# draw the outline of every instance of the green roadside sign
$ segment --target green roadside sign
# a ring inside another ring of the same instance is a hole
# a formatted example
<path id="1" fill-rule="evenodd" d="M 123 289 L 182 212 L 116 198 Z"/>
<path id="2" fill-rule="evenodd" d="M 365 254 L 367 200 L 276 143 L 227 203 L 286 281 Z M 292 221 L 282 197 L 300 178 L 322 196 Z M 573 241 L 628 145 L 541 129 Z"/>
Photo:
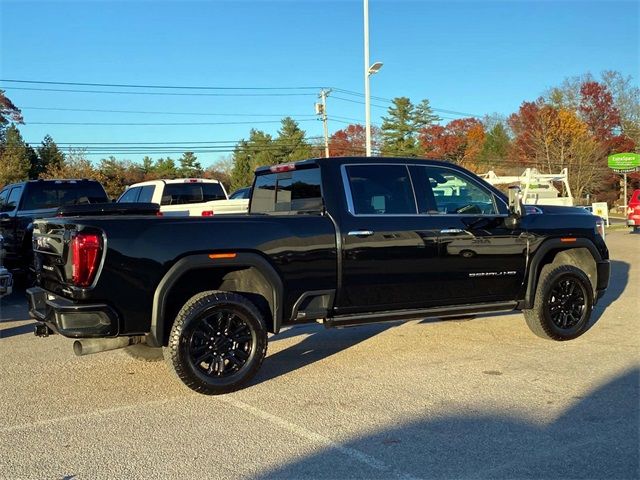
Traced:
<path id="1" fill-rule="evenodd" d="M 640 154 L 634 153 L 619 153 L 608 156 L 608 167 L 612 169 L 616 173 L 628 173 L 635 172 L 640 170 Z"/>

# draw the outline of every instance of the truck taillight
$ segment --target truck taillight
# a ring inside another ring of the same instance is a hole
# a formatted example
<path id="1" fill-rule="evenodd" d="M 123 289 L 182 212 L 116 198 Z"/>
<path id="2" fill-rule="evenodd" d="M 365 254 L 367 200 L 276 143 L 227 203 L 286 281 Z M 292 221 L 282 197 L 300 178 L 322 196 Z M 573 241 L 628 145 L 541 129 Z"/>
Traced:
<path id="1" fill-rule="evenodd" d="M 214 211 L 212 210 L 205 210 L 201 212 L 201 216 L 205 217 L 209 217 L 214 216 Z"/>
<path id="2" fill-rule="evenodd" d="M 91 285 L 95 276 L 100 261 L 101 245 L 101 240 L 100 236 L 96 234 L 78 233 L 73 239 L 71 243 L 72 267 L 72 281 L 76 286 L 85 287 Z"/>

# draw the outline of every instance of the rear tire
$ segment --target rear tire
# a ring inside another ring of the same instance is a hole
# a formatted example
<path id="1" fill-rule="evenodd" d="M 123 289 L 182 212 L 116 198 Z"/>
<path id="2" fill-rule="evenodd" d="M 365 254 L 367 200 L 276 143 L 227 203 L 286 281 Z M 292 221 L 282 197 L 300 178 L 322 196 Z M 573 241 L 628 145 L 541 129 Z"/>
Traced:
<path id="1" fill-rule="evenodd" d="M 523 311 L 526 322 L 533 333 L 542 338 L 559 341 L 571 340 L 580 336 L 590 328 L 590 319 L 593 306 L 593 288 L 587 275 L 581 269 L 568 265 L 546 265 L 542 270 L 538 281 L 533 308 Z"/>
<path id="2" fill-rule="evenodd" d="M 232 292 L 206 291 L 196 295 L 186 302 L 178 314 L 170 332 L 168 346 L 164 348 L 164 356 L 169 367 L 186 386 L 199 393 L 214 395 L 231 392 L 240 388 L 254 376 L 260 367 L 266 355 L 267 345 L 267 333 L 263 317 L 258 308 L 244 296 Z"/>

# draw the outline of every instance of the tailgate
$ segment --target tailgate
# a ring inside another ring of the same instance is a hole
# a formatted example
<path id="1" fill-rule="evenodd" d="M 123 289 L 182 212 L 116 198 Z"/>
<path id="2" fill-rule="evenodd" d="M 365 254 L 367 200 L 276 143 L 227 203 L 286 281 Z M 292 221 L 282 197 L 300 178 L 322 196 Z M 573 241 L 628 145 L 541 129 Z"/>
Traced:
<path id="1" fill-rule="evenodd" d="M 34 266 L 39 283 L 45 288 L 52 291 L 60 292 L 62 288 L 68 284 L 67 279 L 72 278 L 71 266 L 67 261 L 70 254 L 69 246 L 72 235 L 76 230 L 75 225 L 43 220 L 35 221 L 33 235 Z"/>
<path id="2" fill-rule="evenodd" d="M 33 234 L 34 267 L 38 284 L 51 292 L 69 296 L 73 296 L 88 288 L 92 288 L 97 280 L 104 258 L 106 239 L 102 230 L 98 228 L 84 225 L 59 218 L 46 220 L 42 219 L 35 222 Z"/>

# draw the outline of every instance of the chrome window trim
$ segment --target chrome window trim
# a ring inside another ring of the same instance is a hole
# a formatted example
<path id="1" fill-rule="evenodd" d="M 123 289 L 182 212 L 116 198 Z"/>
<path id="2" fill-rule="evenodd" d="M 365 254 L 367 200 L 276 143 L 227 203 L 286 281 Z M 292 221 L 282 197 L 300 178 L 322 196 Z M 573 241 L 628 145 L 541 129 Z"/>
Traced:
<path id="1" fill-rule="evenodd" d="M 470 214 L 427 213 L 399 214 L 356 214 L 349 181 L 346 168 L 352 166 L 375 166 L 404 165 L 409 176 L 413 193 L 416 212 L 419 210 L 417 203 L 417 199 L 409 166 L 416 166 L 425 168 L 429 167 L 446 169 L 464 176 L 470 180 L 480 188 L 491 196 L 494 206 L 495 211 L 499 212 L 497 201 L 500 200 L 508 210 L 508 205 L 474 178 L 466 173 L 446 166 L 436 165 L 406 164 L 398 163 L 351 163 L 347 164 L 342 164 L 340 167 L 343 185 L 347 206 L 347 210 L 350 215 L 356 217 L 369 217 L 373 218 L 388 217 L 442 217 L 446 218 L 455 217 L 459 217 L 480 216 L 488 218 L 505 218 L 509 216 L 508 213 L 504 214 L 500 213 L 474 215 Z"/>

